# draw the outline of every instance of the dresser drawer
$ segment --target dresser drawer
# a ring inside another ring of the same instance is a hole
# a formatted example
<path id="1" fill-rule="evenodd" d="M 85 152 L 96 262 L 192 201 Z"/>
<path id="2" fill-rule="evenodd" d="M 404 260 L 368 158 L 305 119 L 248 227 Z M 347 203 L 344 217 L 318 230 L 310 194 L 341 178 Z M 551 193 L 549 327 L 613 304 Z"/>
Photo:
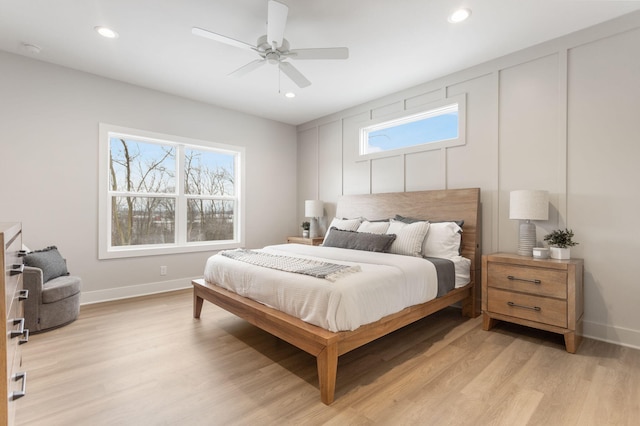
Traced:
<path id="1" fill-rule="evenodd" d="M 21 274 L 16 273 L 21 269 L 19 268 L 14 268 L 14 265 L 20 265 L 24 262 L 22 260 L 18 255 L 18 253 L 21 248 L 21 238 L 14 238 L 9 245 L 5 247 L 5 277 L 4 281 L 5 289 L 5 307 L 7 313 L 11 310 L 11 306 L 14 300 L 15 294 L 20 290 L 19 285 L 21 281 Z"/>
<path id="2" fill-rule="evenodd" d="M 492 288 L 488 288 L 488 310 L 492 312 L 560 327 L 567 327 L 567 302 L 563 300 L 542 297 Z"/>
<path id="3" fill-rule="evenodd" d="M 567 275 L 566 271 L 541 268 L 535 268 L 497 263 L 491 262 L 488 266 L 488 286 L 492 287 L 521 292 L 537 295 L 553 297 L 563 299 L 567 299 Z"/>

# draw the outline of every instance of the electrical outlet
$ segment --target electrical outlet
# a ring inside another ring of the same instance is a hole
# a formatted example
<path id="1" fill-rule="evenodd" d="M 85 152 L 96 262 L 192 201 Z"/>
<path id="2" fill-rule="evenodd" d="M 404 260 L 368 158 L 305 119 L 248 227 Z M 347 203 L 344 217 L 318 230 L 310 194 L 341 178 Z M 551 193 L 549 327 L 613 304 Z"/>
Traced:
<path id="1" fill-rule="evenodd" d="M 165 276 L 163 275 L 167 275 L 167 266 L 160 266 L 160 275 Z"/>

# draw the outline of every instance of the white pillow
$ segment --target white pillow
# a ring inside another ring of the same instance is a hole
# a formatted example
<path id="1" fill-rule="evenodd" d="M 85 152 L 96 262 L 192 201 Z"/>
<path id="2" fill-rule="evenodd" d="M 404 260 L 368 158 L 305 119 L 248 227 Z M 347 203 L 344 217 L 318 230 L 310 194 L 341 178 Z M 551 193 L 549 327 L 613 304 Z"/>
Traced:
<path id="1" fill-rule="evenodd" d="M 391 219 L 387 234 L 396 234 L 396 238 L 389 251 L 390 253 L 413 256 L 420 257 L 422 256 L 422 251 L 423 243 L 430 227 L 429 221 L 420 221 L 409 224 L 393 219 Z"/>
<path id="2" fill-rule="evenodd" d="M 336 227 L 337 229 L 349 231 L 357 231 L 362 221 L 360 218 L 352 219 L 340 219 L 334 217 L 330 225 L 329 225 L 325 234 L 325 239 L 327 238 L 332 227 Z"/>
<path id="3" fill-rule="evenodd" d="M 390 225 L 389 221 L 371 222 L 364 220 L 359 226 L 357 230 L 359 232 L 364 232 L 378 234 L 385 234 L 388 229 Z"/>
<path id="4" fill-rule="evenodd" d="M 462 228 L 454 222 L 438 222 L 431 223 L 424 243 L 422 252 L 425 257 L 434 257 L 450 259 L 459 255 Z"/>

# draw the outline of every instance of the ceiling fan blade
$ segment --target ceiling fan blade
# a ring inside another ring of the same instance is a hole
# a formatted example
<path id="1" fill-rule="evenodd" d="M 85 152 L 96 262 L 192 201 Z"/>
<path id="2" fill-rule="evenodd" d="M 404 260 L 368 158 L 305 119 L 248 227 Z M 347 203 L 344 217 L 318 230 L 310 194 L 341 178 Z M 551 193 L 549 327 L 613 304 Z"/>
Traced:
<path id="1" fill-rule="evenodd" d="M 282 42 L 288 14 L 288 8 L 286 5 L 272 0 L 268 2 L 267 36 L 267 42 L 274 48 L 282 46 Z"/>
<path id="2" fill-rule="evenodd" d="M 348 59 L 349 55 L 349 50 L 345 47 L 337 47 L 335 48 L 319 48 L 297 49 L 292 50 L 287 53 L 286 56 L 295 59 Z"/>
<path id="3" fill-rule="evenodd" d="M 253 46 L 247 43 L 225 36 L 206 30 L 196 27 L 192 27 L 192 34 L 214 40 L 223 43 L 236 47 L 249 50 L 256 51 L 257 49 Z"/>
<path id="4" fill-rule="evenodd" d="M 235 77 L 240 77 L 254 70 L 267 63 L 266 59 L 257 59 L 237 69 L 228 75 Z"/>
<path id="5" fill-rule="evenodd" d="M 279 65 L 280 70 L 286 74 L 298 87 L 303 88 L 311 85 L 311 82 L 303 75 L 291 64 L 287 62 L 280 62 Z"/>

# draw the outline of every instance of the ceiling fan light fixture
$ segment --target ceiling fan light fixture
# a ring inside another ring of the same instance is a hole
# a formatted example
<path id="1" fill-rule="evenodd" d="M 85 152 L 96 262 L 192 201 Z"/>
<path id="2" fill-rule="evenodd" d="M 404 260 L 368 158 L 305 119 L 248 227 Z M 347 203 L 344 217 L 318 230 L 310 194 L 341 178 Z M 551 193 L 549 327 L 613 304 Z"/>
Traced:
<path id="1" fill-rule="evenodd" d="M 310 86 L 311 82 L 293 65 L 287 59 L 315 60 L 348 59 L 349 55 L 348 48 L 344 47 L 324 48 L 310 48 L 289 50 L 289 42 L 283 37 L 288 17 L 288 7 L 284 4 L 274 0 L 268 0 L 267 34 L 260 36 L 255 46 L 240 41 L 226 36 L 197 27 L 192 27 L 192 34 L 244 49 L 253 51 L 259 55 L 260 59 L 257 59 L 234 71 L 230 75 L 238 77 L 265 64 L 269 64 L 275 66 L 301 89 Z"/>
<path id="2" fill-rule="evenodd" d="M 471 14 L 471 10 L 466 8 L 462 8 L 455 11 L 450 15 L 449 14 L 448 21 L 451 23 L 458 23 L 464 21 L 469 18 Z"/>
<path id="3" fill-rule="evenodd" d="M 296 97 L 296 94 L 292 92 L 286 92 L 284 96 L 287 98 L 292 99 Z"/>
<path id="4" fill-rule="evenodd" d="M 119 34 L 114 30 L 110 28 L 102 26 L 97 26 L 93 28 L 97 33 L 106 38 L 114 39 L 119 37 Z"/>

